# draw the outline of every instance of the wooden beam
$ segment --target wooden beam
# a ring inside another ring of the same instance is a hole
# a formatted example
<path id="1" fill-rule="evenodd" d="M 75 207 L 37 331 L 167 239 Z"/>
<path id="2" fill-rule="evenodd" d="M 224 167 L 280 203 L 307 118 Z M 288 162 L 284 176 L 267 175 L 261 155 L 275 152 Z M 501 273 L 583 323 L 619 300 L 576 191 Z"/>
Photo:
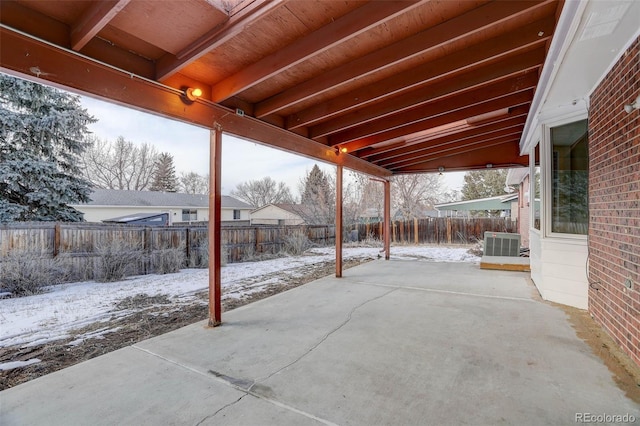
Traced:
<path id="1" fill-rule="evenodd" d="M 156 80 L 163 81 L 173 74 L 175 74 L 190 63 L 198 59 L 217 47 L 222 44 L 233 38 L 266 14 L 282 5 L 283 0 L 271 0 L 269 1 L 254 1 L 220 25 L 215 27 L 179 52 L 175 55 L 167 54 L 162 57 L 158 62 L 156 72 Z"/>
<path id="2" fill-rule="evenodd" d="M 216 124 L 210 134 L 210 164 L 209 162 L 210 176 L 209 211 L 208 233 L 209 261 L 209 320 L 208 325 L 211 327 L 219 326 L 222 322 L 221 293 L 221 167 L 222 145 L 222 127 Z"/>
<path id="3" fill-rule="evenodd" d="M 492 2 L 472 10 L 462 15 L 439 24 L 415 35 L 409 37 L 319 75 L 263 101 L 256 104 L 255 115 L 260 118 L 337 88 L 342 85 L 364 77 L 373 73 L 413 58 L 421 54 L 439 49 L 455 40 L 463 38 L 523 13 L 532 13 L 533 9 L 542 8 L 556 0 L 549 0 L 542 2 L 529 1 L 517 2 Z"/>
<path id="4" fill-rule="evenodd" d="M 333 164 L 340 164 L 350 169 L 374 176 L 384 177 L 392 175 L 389 171 L 351 155 L 336 155 L 336 150 L 302 136 L 247 116 L 241 117 L 236 115 L 234 111 L 216 104 L 202 100 L 187 105 L 181 99 L 183 95 L 180 91 L 102 64 L 68 50 L 64 50 L 20 34 L 0 24 L 0 37 L 4 45 L 12 47 L 0 49 L 0 66 L 4 72 L 31 80 L 56 86 L 62 89 L 95 96 L 122 105 L 172 118 L 211 129 L 214 121 L 218 121 L 228 133 L 276 148 Z"/>
<path id="5" fill-rule="evenodd" d="M 343 167 L 339 164 L 336 168 L 336 202 L 335 225 L 335 239 L 336 261 L 335 265 L 336 267 L 336 277 L 342 277 L 342 252 L 343 230 Z"/>
<path id="6" fill-rule="evenodd" d="M 483 64 L 487 62 L 493 62 L 498 58 L 524 50 L 529 50 L 539 44 L 545 44 L 551 37 L 555 23 L 555 19 L 551 17 L 531 24 L 514 31 L 491 39 L 433 61 L 428 62 L 401 73 L 389 77 L 370 85 L 353 90 L 348 93 L 313 106 L 287 117 L 287 129 L 293 129 L 311 125 L 319 121 L 325 121 L 334 116 L 345 113 L 368 104 L 382 99 L 417 87 L 421 87 L 430 82 Z"/>
<path id="7" fill-rule="evenodd" d="M 33 36 L 54 44 L 66 47 L 70 47 L 70 40 L 69 27 L 61 22 L 24 6 L 14 1 L 8 0 L 0 1 L 0 22 L 6 26 L 33 35 Z M 2 48 L 6 49 L 7 43 L 2 39 Z"/>
<path id="8" fill-rule="evenodd" d="M 246 67 L 234 74 L 215 84 L 211 98 L 212 102 L 221 102 L 228 98 L 296 65 L 337 45 L 353 38 L 373 27 L 381 24 L 401 14 L 409 11 L 425 1 L 411 0 L 409 1 L 396 1 L 374 2 L 368 3 L 320 28 L 312 33 L 292 43 L 270 55 Z"/>
<path id="9" fill-rule="evenodd" d="M 116 15 L 131 1 L 129 0 L 105 0 L 93 3 L 91 7 L 83 14 L 73 26 L 71 32 L 71 46 L 73 50 L 79 51 Z"/>
<path id="10" fill-rule="evenodd" d="M 412 133 L 406 130 L 411 125 L 422 122 L 439 122 L 428 127 L 418 126 L 420 131 L 506 108 L 518 105 L 523 102 L 519 99 L 515 99 L 511 102 L 514 93 L 529 93 L 529 103 L 533 97 L 532 90 L 537 82 L 537 73 L 530 73 L 524 76 L 501 81 L 490 86 L 479 88 L 413 109 L 401 114 L 394 115 L 332 135 L 329 139 L 329 145 L 345 147 L 351 152 L 373 144 L 389 140 Z M 387 135 L 396 135 L 391 138 Z"/>
<path id="11" fill-rule="evenodd" d="M 386 177 L 391 175 L 390 171 L 349 154 L 338 153 L 337 149 L 314 141 L 276 126 L 270 125 L 252 117 L 245 116 L 241 117 L 230 111 L 216 111 L 213 118 L 224 126 L 225 132 L 236 136 L 254 141 L 265 145 L 337 165 L 341 165 L 352 170 L 379 177 Z"/>
<path id="12" fill-rule="evenodd" d="M 541 67 L 544 61 L 545 54 L 544 49 L 540 48 L 532 52 L 525 52 L 502 60 L 495 63 L 490 63 L 477 68 L 473 68 L 445 79 L 439 79 L 430 84 L 365 107 L 353 112 L 309 128 L 309 134 L 312 139 L 329 135 L 388 116 L 401 114 L 402 112 L 437 100 L 443 103 L 445 98 L 459 94 L 466 98 L 472 89 L 484 90 L 481 88 L 511 76 L 516 76 L 524 72 Z M 533 84 L 537 83 L 536 77 Z"/>

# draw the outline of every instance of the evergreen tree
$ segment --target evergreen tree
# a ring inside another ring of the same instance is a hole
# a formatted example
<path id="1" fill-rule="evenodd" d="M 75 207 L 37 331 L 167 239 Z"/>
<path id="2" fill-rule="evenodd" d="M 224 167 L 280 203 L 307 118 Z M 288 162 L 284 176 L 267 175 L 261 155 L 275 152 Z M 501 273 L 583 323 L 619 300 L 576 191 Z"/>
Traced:
<path id="1" fill-rule="evenodd" d="M 492 197 L 494 196 L 505 195 L 506 178 L 508 171 L 507 169 L 493 169 L 489 170 L 480 170 L 466 172 L 464 178 L 464 183 L 462 189 L 462 200 L 469 200 Z"/>
<path id="2" fill-rule="evenodd" d="M 301 203 L 305 208 L 300 212 L 307 224 L 331 224 L 335 219 L 335 191 L 330 177 L 321 170 L 316 163 L 308 174 L 302 180 L 300 185 L 301 199 Z"/>
<path id="3" fill-rule="evenodd" d="M 507 169 L 492 169 L 490 170 L 484 170 L 472 171 L 465 173 L 462 191 L 462 200 L 471 200 L 491 197 L 505 195 L 509 189 L 506 185 Z M 470 211 L 473 216 L 495 216 L 499 214 L 499 211 Z"/>
<path id="4" fill-rule="evenodd" d="M 81 178 L 80 156 L 87 147 L 88 124 L 98 121 L 82 108 L 79 97 L 50 87 L 0 74 L 0 222 L 19 221 L 83 221 L 83 214 L 67 204 L 89 201 L 89 182 Z"/>
<path id="5" fill-rule="evenodd" d="M 154 173 L 153 182 L 150 190 L 153 191 L 176 192 L 178 187 L 178 182 L 176 176 L 172 155 L 166 152 L 162 152 L 159 156 L 156 162 Z"/>

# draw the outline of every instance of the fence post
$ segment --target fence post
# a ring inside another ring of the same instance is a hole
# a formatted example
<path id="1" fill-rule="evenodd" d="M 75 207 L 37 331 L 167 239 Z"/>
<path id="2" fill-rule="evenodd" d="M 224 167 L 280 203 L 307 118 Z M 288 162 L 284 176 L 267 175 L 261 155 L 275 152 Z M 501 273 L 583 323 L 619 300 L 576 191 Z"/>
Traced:
<path id="1" fill-rule="evenodd" d="M 446 220 L 446 224 L 447 240 L 448 244 L 451 244 L 452 242 L 452 225 L 451 218 L 447 218 Z"/>
<path id="2" fill-rule="evenodd" d="M 256 254 L 259 253 L 260 240 L 260 236 L 259 227 L 255 227 L 255 252 Z"/>
<path id="3" fill-rule="evenodd" d="M 57 257 L 59 253 L 60 247 L 61 231 L 59 222 L 54 225 L 54 242 L 53 253 L 53 257 Z"/>
<path id="4" fill-rule="evenodd" d="M 191 265 L 190 256 L 190 228 L 188 227 L 186 228 L 185 243 L 185 252 L 187 265 Z"/>
<path id="5" fill-rule="evenodd" d="M 418 219 L 416 218 L 414 218 L 414 242 L 416 245 L 419 244 L 419 230 Z"/>

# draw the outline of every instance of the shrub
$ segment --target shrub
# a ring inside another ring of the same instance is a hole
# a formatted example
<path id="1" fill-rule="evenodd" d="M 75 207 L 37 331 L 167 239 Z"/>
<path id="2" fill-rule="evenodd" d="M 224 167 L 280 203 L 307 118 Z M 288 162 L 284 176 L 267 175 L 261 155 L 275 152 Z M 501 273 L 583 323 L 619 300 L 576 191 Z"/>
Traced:
<path id="1" fill-rule="evenodd" d="M 209 243 L 208 238 L 203 238 L 199 246 L 199 261 L 195 267 L 202 268 L 208 268 L 209 264 Z M 227 247 L 223 244 L 221 244 L 221 266 L 226 266 L 228 258 L 228 251 Z"/>
<path id="2" fill-rule="evenodd" d="M 183 245 L 177 248 L 168 248 L 154 251 L 152 256 L 153 258 L 153 271 L 160 274 L 175 273 L 184 267 L 186 260 L 185 247 Z"/>
<path id="3" fill-rule="evenodd" d="M 283 238 L 284 250 L 287 254 L 296 256 L 303 254 L 307 250 L 313 247 L 313 243 L 309 240 L 305 232 L 301 230 L 297 230 L 292 233 L 288 235 Z"/>
<path id="4" fill-rule="evenodd" d="M 42 293 L 44 287 L 64 282 L 67 274 L 67 268 L 63 261 L 59 259 L 43 259 L 41 255 L 26 253 L 11 253 L 1 261 L 0 288 L 11 293 L 13 297 L 27 296 L 35 294 Z"/>
<path id="5" fill-rule="evenodd" d="M 121 280 L 127 276 L 137 273 L 139 266 L 144 259 L 141 244 L 132 243 L 120 238 L 119 238 L 95 245 L 95 253 L 99 256 L 98 263 L 98 269 L 95 275 L 97 281 L 104 282 L 111 282 Z"/>

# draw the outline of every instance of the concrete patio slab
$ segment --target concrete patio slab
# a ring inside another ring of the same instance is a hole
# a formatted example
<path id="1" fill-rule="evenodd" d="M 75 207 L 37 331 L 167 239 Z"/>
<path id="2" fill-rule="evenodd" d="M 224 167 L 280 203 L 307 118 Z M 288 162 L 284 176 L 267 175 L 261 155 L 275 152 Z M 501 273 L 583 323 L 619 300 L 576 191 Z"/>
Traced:
<path id="1" fill-rule="evenodd" d="M 484 270 L 473 264 L 391 260 L 373 262 L 345 271 L 343 279 L 328 277 L 224 314 L 224 325 L 210 330 L 201 322 L 0 392 L 0 424 L 86 424 L 301 425 L 338 424 L 343 425 L 574 424 L 578 413 L 632 415 L 640 423 L 640 409 L 615 384 L 607 368 L 576 335 L 561 309 L 538 300 L 526 273 Z"/>

